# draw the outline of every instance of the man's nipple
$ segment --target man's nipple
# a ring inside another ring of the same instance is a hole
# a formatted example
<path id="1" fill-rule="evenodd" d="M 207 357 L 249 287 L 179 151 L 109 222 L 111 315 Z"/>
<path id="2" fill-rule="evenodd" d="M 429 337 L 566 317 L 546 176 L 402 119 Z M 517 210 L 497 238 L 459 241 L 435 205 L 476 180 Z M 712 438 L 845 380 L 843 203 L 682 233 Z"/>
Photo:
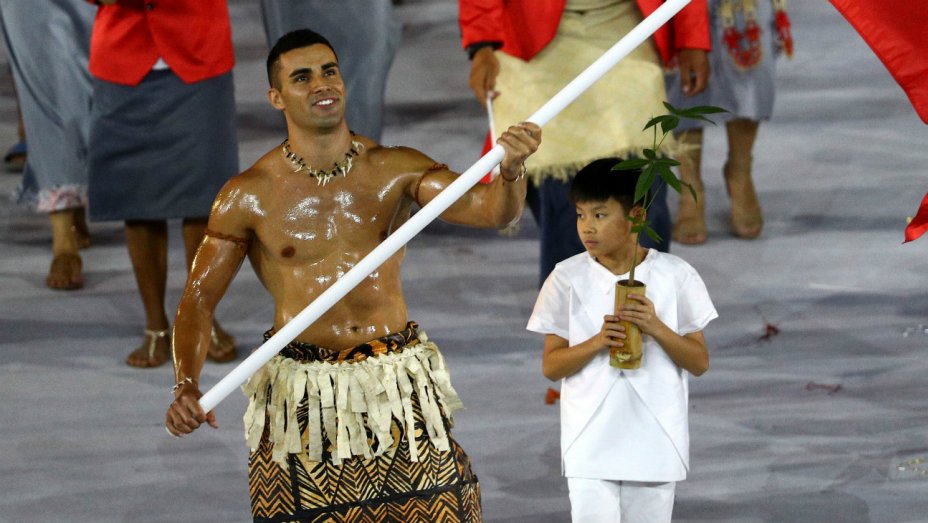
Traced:
<path id="1" fill-rule="evenodd" d="M 289 258 L 294 256 L 295 254 L 295 248 L 292 246 L 285 246 L 281 251 L 281 256 L 285 258 Z"/>

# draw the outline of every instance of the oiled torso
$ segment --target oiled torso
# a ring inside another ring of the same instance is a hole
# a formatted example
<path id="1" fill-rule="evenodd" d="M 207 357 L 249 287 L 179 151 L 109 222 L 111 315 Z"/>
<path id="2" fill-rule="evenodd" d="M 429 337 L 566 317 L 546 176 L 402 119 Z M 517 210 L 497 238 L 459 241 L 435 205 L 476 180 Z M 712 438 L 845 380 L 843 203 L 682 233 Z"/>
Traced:
<path id="1" fill-rule="evenodd" d="M 251 209 L 255 216 L 249 257 L 257 274 L 275 300 L 275 327 L 280 328 L 355 265 L 409 217 L 412 202 L 408 187 L 417 181 L 422 172 L 408 171 L 404 162 L 390 161 L 391 153 L 402 155 L 400 151 L 377 148 L 372 152 L 362 152 L 347 177 L 336 177 L 323 186 L 304 172 L 294 173 L 272 152 L 256 164 Z M 347 348 L 402 329 L 408 320 L 400 279 L 400 266 L 405 250 L 400 250 L 300 335 L 297 339 L 333 349 Z"/>

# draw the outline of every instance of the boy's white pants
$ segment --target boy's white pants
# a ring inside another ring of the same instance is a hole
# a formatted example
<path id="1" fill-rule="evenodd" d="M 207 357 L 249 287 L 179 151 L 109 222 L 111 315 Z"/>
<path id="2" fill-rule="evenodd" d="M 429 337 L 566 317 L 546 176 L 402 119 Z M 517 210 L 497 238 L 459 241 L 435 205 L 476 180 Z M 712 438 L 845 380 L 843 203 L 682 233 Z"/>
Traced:
<path id="1" fill-rule="evenodd" d="M 673 508 L 675 491 L 675 482 L 662 483 L 619 481 L 577 478 L 567 478 L 571 508 L 572 523 L 670 523 Z"/>

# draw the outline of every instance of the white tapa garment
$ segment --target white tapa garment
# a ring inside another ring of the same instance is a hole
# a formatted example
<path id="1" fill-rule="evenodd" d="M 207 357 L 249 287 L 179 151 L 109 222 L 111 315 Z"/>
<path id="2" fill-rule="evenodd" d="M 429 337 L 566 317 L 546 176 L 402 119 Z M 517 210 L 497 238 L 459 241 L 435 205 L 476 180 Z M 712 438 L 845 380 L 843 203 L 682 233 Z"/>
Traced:
<path id="1" fill-rule="evenodd" d="M 689 467 L 689 439 L 687 415 L 688 373 L 676 365 L 653 338 L 644 334 L 641 369 L 623 371 L 609 366 L 607 353 L 600 353 L 580 371 L 561 380 L 561 446 L 563 471 L 567 476 L 634 481 L 677 481 L 683 479 Z M 601 328 L 604 315 L 614 313 L 615 283 L 629 275 L 614 275 L 585 252 L 559 263 L 544 284 L 527 327 L 530 331 L 561 336 L 574 346 L 596 335 Z M 636 278 L 647 284 L 646 296 L 654 303 L 656 314 L 669 328 L 682 335 L 703 330 L 710 321 L 718 316 L 702 280 L 694 268 L 681 258 L 651 249 L 636 270 Z M 652 433 L 652 438 L 642 437 Z"/>

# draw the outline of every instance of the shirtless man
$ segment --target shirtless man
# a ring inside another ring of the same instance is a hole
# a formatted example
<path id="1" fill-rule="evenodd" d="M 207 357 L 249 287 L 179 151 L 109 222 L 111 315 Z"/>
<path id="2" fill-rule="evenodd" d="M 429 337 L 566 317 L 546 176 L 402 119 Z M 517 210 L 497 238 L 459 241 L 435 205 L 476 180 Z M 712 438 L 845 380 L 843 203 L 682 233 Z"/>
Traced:
<path id="1" fill-rule="evenodd" d="M 173 436 L 186 435 L 205 423 L 217 428 L 215 416 L 200 409 L 198 380 L 210 342 L 213 311 L 247 254 L 258 276 L 275 300 L 274 329 L 282 327 L 410 217 L 413 205 L 425 205 L 459 176 L 418 151 L 402 147 L 383 147 L 368 138 L 351 133 L 344 117 L 346 99 L 336 54 L 324 37 L 303 29 L 281 37 L 268 57 L 269 102 L 285 115 L 289 141 L 265 154 L 254 166 L 229 181 L 219 193 L 209 219 L 207 234 L 196 255 L 174 326 L 175 400 L 166 413 L 166 427 Z M 308 377 L 307 395 L 272 404 L 272 376 L 266 386 L 259 376 L 249 382 L 255 390 L 249 412 L 255 411 L 249 439 L 252 506 L 255 520 L 287 516 L 287 522 L 308 510 L 318 515 L 334 499 L 319 506 L 293 499 L 292 492 L 317 488 L 323 498 L 333 485 L 307 485 L 302 474 L 291 475 L 287 467 L 309 470 L 317 466 L 346 467 L 355 459 L 365 468 L 375 459 L 401 460 L 403 464 L 385 468 L 400 474 L 414 466 L 424 451 L 457 465 L 459 482 L 475 502 L 477 508 L 459 507 L 462 522 L 479 516 L 479 490 L 464 453 L 444 431 L 457 398 L 446 379 L 409 375 L 417 388 L 410 395 L 388 378 L 377 377 L 381 393 L 359 409 L 356 396 L 328 408 L 337 410 L 324 432 L 312 432 L 327 414 L 326 392 L 342 386 L 335 377 L 317 378 L 324 360 L 340 366 L 369 364 L 387 352 L 398 360 L 422 353 L 436 375 L 446 372 L 434 346 L 408 320 L 400 279 L 403 248 L 307 329 L 269 364 L 286 355 L 297 361 L 286 363 Z M 448 222 L 478 227 L 503 227 L 520 217 L 526 190 L 523 162 L 540 144 L 541 128 L 529 122 L 509 128 L 498 141 L 506 149 L 500 176 L 492 184 L 476 186 L 440 216 Z M 298 450 L 283 451 L 284 417 L 278 411 L 311 405 L 321 397 L 321 415 L 311 407 L 287 420 L 299 420 Z M 428 496 L 411 487 L 382 503 L 359 491 L 353 507 L 423 500 Z M 362 437 L 349 436 L 354 420 L 361 422 Z M 402 401 L 390 404 L 386 397 L 398 392 Z M 374 422 L 386 411 L 388 427 Z M 287 486 L 276 490 L 268 486 L 278 479 Z M 412 446 L 405 434 L 416 432 Z M 374 404 L 386 400 L 382 411 Z"/>

